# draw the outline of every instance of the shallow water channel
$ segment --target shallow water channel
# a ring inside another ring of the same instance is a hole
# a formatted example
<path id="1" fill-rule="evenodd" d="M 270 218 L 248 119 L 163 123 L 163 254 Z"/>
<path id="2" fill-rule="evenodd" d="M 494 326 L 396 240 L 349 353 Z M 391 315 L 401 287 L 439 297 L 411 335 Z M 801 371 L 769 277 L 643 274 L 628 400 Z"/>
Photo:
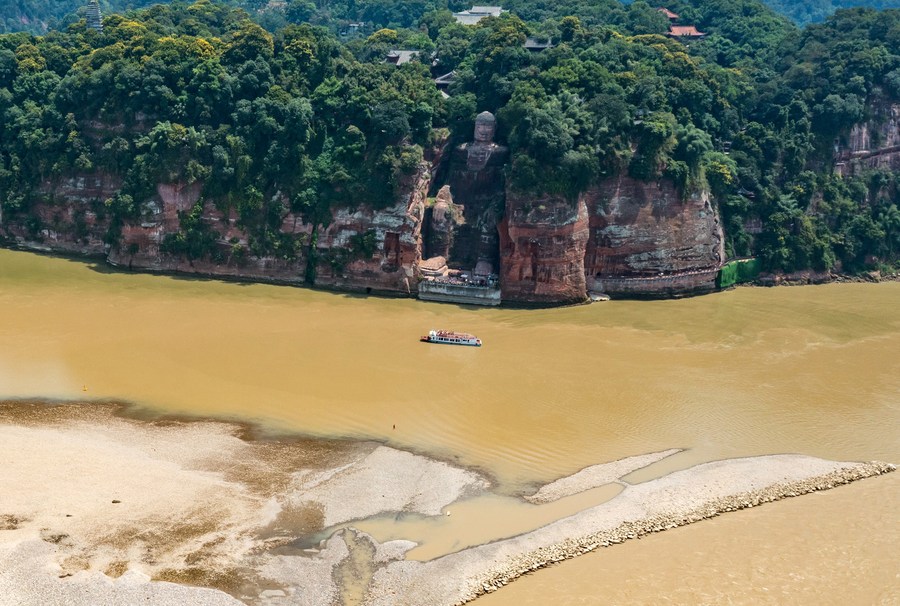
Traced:
<path id="1" fill-rule="evenodd" d="M 800 453 L 836 460 L 900 460 L 900 283 L 740 289 L 692 299 L 648 302 L 614 301 L 549 310 L 483 309 L 330 293 L 296 288 L 112 272 L 101 264 L 0 249 L 0 398 L 98 399 L 132 402 L 146 416 L 177 414 L 254 422 L 266 433 L 373 439 L 485 471 L 495 481 L 497 495 L 454 505 L 446 519 L 375 519 L 357 525 L 382 540 L 402 536 L 423 542 L 409 557 L 423 558 L 524 531 L 616 494 L 611 486 L 573 497 L 539 513 L 515 497 L 538 485 L 594 464 L 672 447 L 686 450 L 627 478 L 635 483 L 704 461 L 759 454 Z M 894 554 L 900 538 L 896 516 L 900 479 L 891 476 L 726 516 L 594 553 L 534 574 L 478 601 L 486 604 L 613 603 L 849 603 L 892 603 L 900 598 L 900 579 Z M 485 341 L 482 348 L 429 345 L 417 341 L 431 327 L 468 331 Z"/>

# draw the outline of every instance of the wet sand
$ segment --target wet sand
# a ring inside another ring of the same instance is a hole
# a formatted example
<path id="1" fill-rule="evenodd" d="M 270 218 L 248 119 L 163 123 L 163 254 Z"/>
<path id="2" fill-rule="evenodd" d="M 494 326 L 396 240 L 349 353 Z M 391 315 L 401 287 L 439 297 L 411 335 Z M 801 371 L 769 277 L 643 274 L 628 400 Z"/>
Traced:
<path id="1" fill-rule="evenodd" d="M 574 474 L 547 484 L 542 487 L 535 493 L 524 497 L 529 502 L 539 504 L 552 502 L 571 495 L 576 494 L 593 487 L 615 482 L 629 473 L 646 467 L 656 462 L 683 451 L 680 449 L 668 449 L 670 450 L 624 458 L 610 463 L 600 464 L 588 467 Z"/>
<path id="2" fill-rule="evenodd" d="M 327 604 L 336 602 L 378 604 L 455 604 L 469 601 L 539 567 L 626 540 L 786 497 L 829 488 L 893 470 L 889 464 L 844 463 L 797 455 L 750 457 L 703 464 L 639 484 L 622 483 L 621 477 L 674 453 L 674 449 L 593 466 L 538 489 L 534 500 L 550 501 L 615 481 L 626 487 L 612 500 L 519 536 L 465 549 L 427 562 L 406 561 L 403 555 L 416 544 L 402 540 L 379 543 L 366 534 L 348 528 L 337 530 L 313 548 L 302 546 L 305 539 L 337 525 L 384 514 L 444 515 L 448 504 L 491 491 L 491 480 L 478 472 L 372 442 L 317 440 L 273 441 L 248 440 L 245 426 L 215 421 L 139 420 L 123 417 L 120 406 L 96 404 L 47 405 L 36 402 L 0 402 L 0 604 L 117 604 L 151 600 L 155 604 Z"/>
<path id="3" fill-rule="evenodd" d="M 14 604 L 47 603 L 40 594 L 21 594 L 41 585 L 28 578 L 38 570 L 60 579 L 79 596 L 85 583 L 92 585 L 133 571 L 136 576 L 218 588 L 243 598 L 256 598 L 258 586 L 265 584 L 248 564 L 250 558 L 332 525 L 396 510 L 433 515 L 458 498 L 487 488 L 487 480 L 475 473 L 372 442 L 321 441 L 267 442 L 241 439 L 246 429 L 236 424 L 206 421 L 140 421 L 117 416 L 122 407 L 94 404 L 47 406 L 37 403 L 0 403 L 0 549 L 0 594 L 0 602 Z M 49 553 L 42 547 L 51 546 L 50 557 L 42 566 L 16 564 Z"/>

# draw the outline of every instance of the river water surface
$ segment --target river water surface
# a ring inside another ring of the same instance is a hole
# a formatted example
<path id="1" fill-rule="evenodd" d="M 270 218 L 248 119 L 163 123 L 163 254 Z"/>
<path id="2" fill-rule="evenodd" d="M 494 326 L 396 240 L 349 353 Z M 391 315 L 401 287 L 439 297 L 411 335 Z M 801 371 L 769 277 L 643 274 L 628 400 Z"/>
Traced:
<path id="1" fill-rule="evenodd" d="M 483 470 L 495 480 L 498 496 L 459 506 L 464 522 L 442 524 L 410 521 L 406 529 L 426 543 L 412 557 L 428 557 L 471 543 L 516 533 L 549 520 L 517 518 L 512 496 L 592 464 L 669 448 L 686 450 L 628 478 L 636 482 L 704 461 L 759 454 L 803 453 L 833 460 L 900 460 L 900 283 L 830 285 L 773 289 L 745 288 L 691 299 L 653 302 L 616 301 L 552 310 L 483 309 L 337 294 L 295 288 L 111 272 L 101 264 L 0 250 L 0 398 L 94 399 L 131 401 L 143 415 L 178 414 L 250 421 L 270 433 L 374 439 Z M 485 604 L 718 603 L 900 603 L 900 571 L 895 556 L 900 540 L 900 481 L 893 474 L 839 489 L 732 514 L 584 556 L 529 576 L 482 600 Z M 433 327 L 473 332 L 485 342 L 482 349 L 419 344 L 418 337 Z M 366 529 L 384 540 L 397 530 L 375 521 Z M 611 492 L 602 490 L 583 498 L 609 499 Z"/>

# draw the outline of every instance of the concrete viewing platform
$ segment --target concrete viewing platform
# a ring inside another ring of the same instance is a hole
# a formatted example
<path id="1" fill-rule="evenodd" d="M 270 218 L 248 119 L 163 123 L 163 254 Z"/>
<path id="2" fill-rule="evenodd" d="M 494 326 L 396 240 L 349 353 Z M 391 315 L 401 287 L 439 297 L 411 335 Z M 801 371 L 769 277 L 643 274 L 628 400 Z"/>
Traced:
<path id="1" fill-rule="evenodd" d="M 418 286 L 418 298 L 422 300 L 472 305 L 493 306 L 501 305 L 501 292 L 499 287 L 483 286 L 461 281 L 437 280 L 422 280 Z"/>

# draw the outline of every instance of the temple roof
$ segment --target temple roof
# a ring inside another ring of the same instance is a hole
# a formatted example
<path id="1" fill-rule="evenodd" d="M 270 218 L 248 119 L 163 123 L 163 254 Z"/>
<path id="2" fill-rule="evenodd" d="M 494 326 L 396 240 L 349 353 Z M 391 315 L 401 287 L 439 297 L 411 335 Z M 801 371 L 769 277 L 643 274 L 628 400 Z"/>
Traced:
<path id="1" fill-rule="evenodd" d="M 660 12 L 664 13 L 667 18 L 671 20 L 677 20 L 681 17 L 677 14 L 664 7 L 659 7 L 657 10 Z"/>
<path id="2" fill-rule="evenodd" d="M 388 52 L 385 62 L 400 65 L 410 62 L 414 58 L 419 56 L 419 51 L 415 50 L 407 50 L 393 49 Z"/>
<path id="3" fill-rule="evenodd" d="M 470 9 L 455 13 L 453 15 L 457 22 L 466 25 L 473 25 L 477 23 L 488 16 L 499 17 L 502 12 L 507 12 L 498 6 L 472 6 Z"/>
<path id="4" fill-rule="evenodd" d="M 669 35 L 675 37 L 694 37 L 692 38 L 702 37 L 707 34 L 699 31 L 694 25 L 682 26 L 673 26 L 675 25 L 669 27 Z"/>
<path id="5" fill-rule="evenodd" d="M 530 51 L 538 52 L 555 47 L 552 39 L 543 40 L 532 37 L 527 37 L 523 47 Z"/>
<path id="6" fill-rule="evenodd" d="M 434 79 L 435 84 L 439 88 L 443 86 L 445 87 L 455 80 L 456 72 L 454 69 L 453 71 L 449 72 Z"/>

